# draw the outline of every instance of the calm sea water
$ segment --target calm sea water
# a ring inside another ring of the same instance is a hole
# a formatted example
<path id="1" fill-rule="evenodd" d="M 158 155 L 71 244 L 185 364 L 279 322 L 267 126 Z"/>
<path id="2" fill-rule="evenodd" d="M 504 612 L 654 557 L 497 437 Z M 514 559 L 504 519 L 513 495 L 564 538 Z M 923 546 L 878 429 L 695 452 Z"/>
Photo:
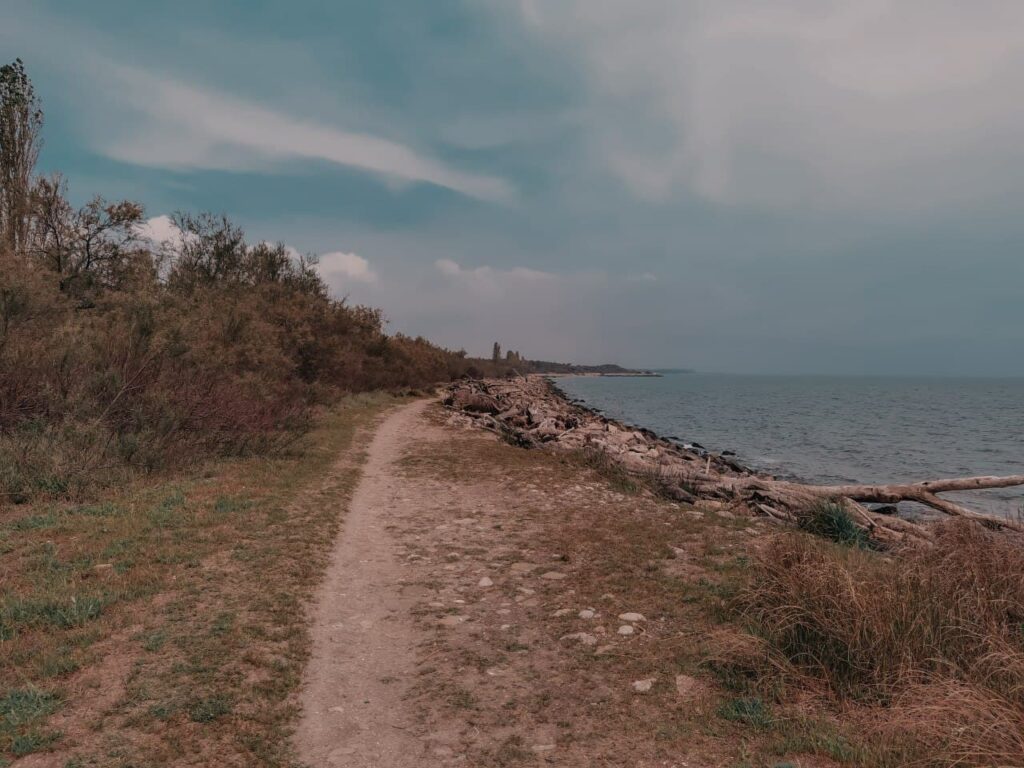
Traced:
<path id="1" fill-rule="evenodd" d="M 1024 379 L 874 378 L 847 377 L 668 374 L 660 378 L 564 377 L 557 382 L 563 390 L 614 418 L 701 445 L 712 451 L 733 450 L 743 464 L 784 476 L 820 483 L 912 481 L 954 476 L 1024 474 Z M 1024 491 L 1020 488 L 948 495 L 985 513 L 1015 514 L 1024 502 Z"/>

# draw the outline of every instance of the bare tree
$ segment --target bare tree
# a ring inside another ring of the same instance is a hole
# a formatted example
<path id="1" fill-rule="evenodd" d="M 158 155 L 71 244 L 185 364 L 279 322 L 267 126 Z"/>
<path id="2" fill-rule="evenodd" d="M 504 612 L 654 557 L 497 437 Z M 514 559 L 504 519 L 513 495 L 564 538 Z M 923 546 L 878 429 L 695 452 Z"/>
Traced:
<path id="1" fill-rule="evenodd" d="M 143 218 L 143 210 L 140 204 L 129 201 L 110 203 L 97 196 L 77 211 L 66 200 L 64 180 L 58 175 L 48 178 L 40 178 L 34 185 L 31 197 L 31 227 L 27 253 L 58 276 L 60 290 L 84 299 L 96 289 L 120 287 L 130 274 L 139 239 L 137 229 Z"/>
<path id="2" fill-rule="evenodd" d="M 41 144 L 43 114 L 31 82 L 20 59 L 16 59 L 13 63 L 0 67 L 0 243 L 17 252 L 26 245 L 30 212 L 30 197 L 33 173 Z"/>

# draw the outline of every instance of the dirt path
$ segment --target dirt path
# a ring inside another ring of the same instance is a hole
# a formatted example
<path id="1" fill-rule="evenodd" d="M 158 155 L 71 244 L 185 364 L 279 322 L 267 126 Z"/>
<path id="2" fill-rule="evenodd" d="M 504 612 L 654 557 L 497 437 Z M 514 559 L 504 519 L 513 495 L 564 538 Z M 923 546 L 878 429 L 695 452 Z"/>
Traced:
<path id="1" fill-rule="evenodd" d="M 398 564 L 394 539 L 386 530 L 389 517 L 415 500 L 402 496 L 402 485 L 393 468 L 421 420 L 427 401 L 419 401 L 391 413 L 381 424 L 369 448 L 363 475 L 354 495 L 318 598 L 312 631 L 313 649 L 302 697 L 303 716 L 295 738 L 301 759 L 312 767 L 423 766 L 419 741 L 410 733 L 411 717 L 403 703 L 403 690 L 414 673 L 416 636 L 409 612 L 412 601 L 401 592 L 402 567 Z"/>
<path id="2" fill-rule="evenodd" d="M 514 448 L 479 430 L 452 427 L 439 404 L 421 401 L 392 412 L 382 423 L 370 447 L 364 473 L 345 518 L 314 615 L 313 652 L 302 693 L 303 714 L 294 742 L 301 759 L 312 768 L 400 768 L 406 766 L 591 766 L 647 768 L 775 765 L 790 749 L 773 735 L 717 716 L 729 696 L 704 666 L 720 576 L 734 569 L 757 534 L 749 521 L 724 519 L 653 497 L 648 491 L 604 478 L 580 460 Z M 830 764 L 801 758 L 799 767 Z M 769 757 L 751 760 L 763 748 Z"/>

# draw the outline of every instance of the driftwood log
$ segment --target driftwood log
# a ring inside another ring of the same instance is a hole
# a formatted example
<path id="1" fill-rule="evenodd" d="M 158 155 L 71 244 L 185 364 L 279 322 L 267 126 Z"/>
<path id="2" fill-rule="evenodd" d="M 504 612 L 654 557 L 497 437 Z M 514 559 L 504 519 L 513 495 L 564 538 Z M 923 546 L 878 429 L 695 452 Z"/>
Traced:
<path id="1" fill-rule="evenodd" d="M 781 479 L 743 467 L 730 457 L 706 451 L 701 446 L 655 435 L 651 431 L 632 428 L 568 400 L 550 380 L 536 375 L 507 380 L 460 381 L 450 386 L 443 401 L 453 412 L 452 420 L 494 431 L 515 445 L 574 451 L 596 451 L 626 472 L 650 480 L 672 498 L 732 512 L 763 516 L 777 522 L 798 523 L 826 500 L 844 506 L 853 520 L 878 541 L 886 544 L 929 539 L 928 527 L 891 514 L 899 502 L 916 502 L 949 516 L 972 518 L 991 528 L 1022 531 L 1019 521 L 978 513 L 938 495 L 947 492 L 1024 486 L 1024 476 L 951 478 L 906 484 L 868 484 L 814 485 Z M 863 505 L 871 503 L 891 506 L 875 510 Z"/>

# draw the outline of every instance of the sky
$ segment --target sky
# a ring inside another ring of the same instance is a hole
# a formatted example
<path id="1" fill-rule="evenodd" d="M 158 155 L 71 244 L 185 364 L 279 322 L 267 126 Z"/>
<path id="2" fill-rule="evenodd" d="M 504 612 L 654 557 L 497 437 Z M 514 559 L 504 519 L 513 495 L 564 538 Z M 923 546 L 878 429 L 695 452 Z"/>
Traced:
<path id="1" fill-rule="evenodd" d="M 0 59 L 23 58 L 47 112 L 41 171 L 63 171 L 77 203 L 94 194 L 143 202 L 154 233 L 166 231 L 166 215 L 179 210 L 225 212 L 254 240 L 270 240 L 322 257 L 318 268 L 336 296 L 383 308 L 392 329 L 486 356 L 494 340 L 531 358 L 724 372 L 1024 376 L 1024 4 L 1011 0 L 614 0 L 438 0 L 179 2 L 1 0 Z"/>

